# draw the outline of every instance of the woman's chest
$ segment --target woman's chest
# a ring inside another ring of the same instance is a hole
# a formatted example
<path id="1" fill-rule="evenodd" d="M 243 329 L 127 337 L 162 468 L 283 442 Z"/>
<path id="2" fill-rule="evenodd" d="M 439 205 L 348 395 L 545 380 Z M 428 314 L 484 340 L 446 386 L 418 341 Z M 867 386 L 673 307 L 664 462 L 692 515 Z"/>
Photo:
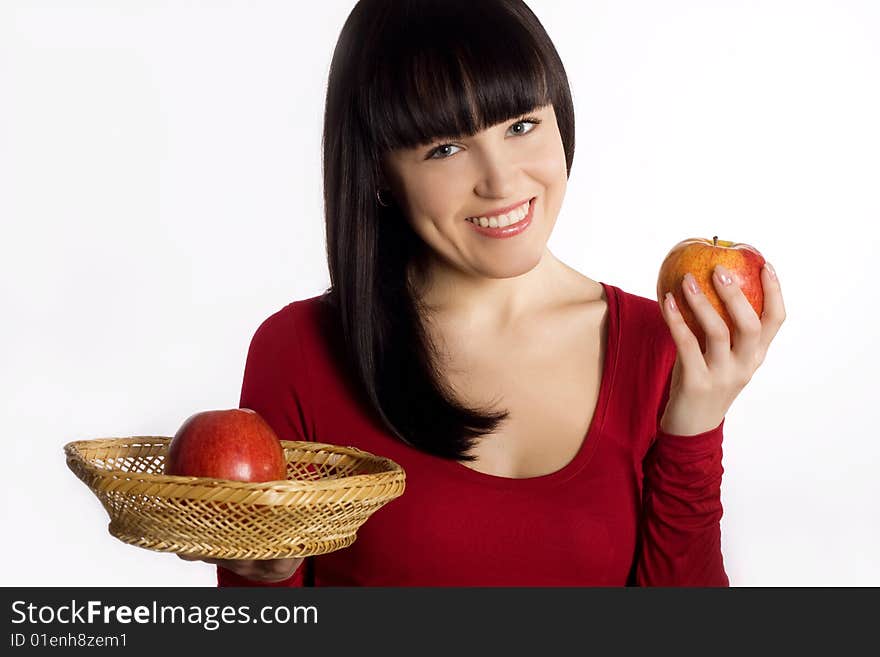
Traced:
<path id="1" fill-rule="evenodd" d="M 318 585 L 420 586 L 565 585 L 622 585 L 627 578 L 635 553 L 638 524 L 638 485 L 633 471 L 623 462 L 588 468 L 569 480 L 551 485 L 536 482 L 476 483 L 443 468 L 423 466 L 420 459 L 403 462 L 408 474 L 405 494 L 376 512 L 358 531 L 358 539 L 351 547 L 317 558 Z"/>
<path id="2" fill-rule="evenodd" d="M 595 313 L 582 313 L 565 326 L 537 327 L 517 340 L 453 341 L 455 348 L 447 352 L 447 362 L 441 374 L 462 402 L 474 407 L 508 411 L 509 415 L 493 433 L 479 439 L 471 453 L 477 458 L 466 466 L 486 474 L 514 478 L 535 477 L 558 471 L 571 461 L 580 450 L 594 417 L 600 393 L 607 339 L 607 322 Z"/>

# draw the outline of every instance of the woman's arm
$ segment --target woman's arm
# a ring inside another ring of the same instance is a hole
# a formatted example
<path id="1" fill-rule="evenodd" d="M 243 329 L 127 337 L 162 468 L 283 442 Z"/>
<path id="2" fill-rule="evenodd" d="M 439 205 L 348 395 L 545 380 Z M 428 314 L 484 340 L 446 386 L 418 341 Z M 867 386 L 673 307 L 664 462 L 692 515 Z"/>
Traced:
<path id="1" fill-rule="evenodd" d="M 720 542 L 722 455 L 722 430 L 727 411 L 763 361 L 771 343 L 785 319 L 785 311 L 779 282 L 768 266 L 761 271 L 764 296 L 763 314 L 759 318 L 733 277 L 725 279 L 723 270 L 716 269 L 713 283 L 734 322 L 732 331 L 697 286 L 686 286 L 685 298 L 705 331 L 708 346 L 704 352 L 670 297 L 661 301 L 662 312 L 676 347 L 676 358 L 670 375 L 668 399 L 658 426 L 656 438 L 644 461 L 643 509 L 640 553 L 636 567 L 636 584 L 657 586 L 729 586 L 729 580 L 724 570 Z"/>
<path id="2" fill-rule="evenodd" d="M 640 547 L 636 572 L 636 584 L 640 586 L 730 586 L 722 559 L 720 523 L 722 512 L 721 496 L 723 420 L 718 427 L 701 434 L 690 436 L 671 435 L 660 431 L 644 462 L 643 508 L 641 523 Z"/>
<path id="3" fill-rule="evenodd" d="M 301 336 L 298 329 L 296 314 L 299 309 L 292 303 L 264 321 L 253 335 L 248 351 L 240 394 L 240 407 L 253 409 L 259 413 L 282 440 L 305 441 L 310 439 L 303 421 L 302 409 L 308 407 L 308 377 L 300 344 Z M 307 558 L 224 562 L 215 560 L 218 587 L 296 587 L 311 584 L 305 574 L 311 572 L 311 557 Z"/>

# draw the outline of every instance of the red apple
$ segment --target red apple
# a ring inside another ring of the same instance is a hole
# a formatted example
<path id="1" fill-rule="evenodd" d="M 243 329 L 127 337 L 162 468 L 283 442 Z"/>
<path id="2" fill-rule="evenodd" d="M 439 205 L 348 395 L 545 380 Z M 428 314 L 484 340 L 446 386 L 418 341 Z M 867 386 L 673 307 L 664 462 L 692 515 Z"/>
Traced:
<path id="1" fill-rule="evenodd" d="M 685 322 L 697 338 L 701 349 L 705 352 L 705 333 L 687 301 L 682 287 L 685 274 L 691 272 L 708 300 L 729 327 L 732 341 L 735 325 L 723 302 L 716 292 L 713 274 L 716 265 L 721 264 L 728 270 L 759 317 L 763 313 L 764 298 L 761 274 L 765 259 L 757 249 L 747 244 L 719 240 L 716 235 L 712 240 L 701 238 L 691 238 L 681 241 L 672 248 L 661 264 L 657 284 L 657 298 L 659 303 L 664 303 L 666 292 L 672 292 L 677 306 Z"/>
<path id="2" fill-rule="evenodd" d="M 261 482 L 287 479 L 286 461 L 280 441 L 274 431 L 259 414 L 250 409 L 231 409 L 197 412 L 184 422 L 170 442 L 165 461 L 165 474 L 216 478 L 247 482 Z"/>

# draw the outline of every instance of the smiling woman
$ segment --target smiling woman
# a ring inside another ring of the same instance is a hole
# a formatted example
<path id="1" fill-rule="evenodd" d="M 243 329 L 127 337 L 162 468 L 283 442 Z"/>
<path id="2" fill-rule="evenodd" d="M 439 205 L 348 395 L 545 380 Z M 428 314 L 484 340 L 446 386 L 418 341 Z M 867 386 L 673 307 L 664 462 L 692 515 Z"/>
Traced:
<path id="1" fill-rule="evenodd" d="M 257 410 L 283 439 L 346 444 L 394 460 L 406 471 L 407 489 L 401 497 L 369 518 L 350 547 L 302 559 L 217 564 L 219 585 L 439 586 L 532 585 L 727 585 L 720 549 L 721 422 L 696 435 L 669 435 L 658 429 L 668 399 L 676 350 L 657 303 L 589 279 L 558 260 L 547 247 L 562 204 L 574 156 L 574 120 L 570 91 L 562 62 L 540 22 L 522 0 L 360 0 L 344 25 L 333 56 L 327 92 L 323 142 L 324 191 L 330 288 L 322 295 L 289 304 L 261 323 L 250 344 L 239 405 Z"/>

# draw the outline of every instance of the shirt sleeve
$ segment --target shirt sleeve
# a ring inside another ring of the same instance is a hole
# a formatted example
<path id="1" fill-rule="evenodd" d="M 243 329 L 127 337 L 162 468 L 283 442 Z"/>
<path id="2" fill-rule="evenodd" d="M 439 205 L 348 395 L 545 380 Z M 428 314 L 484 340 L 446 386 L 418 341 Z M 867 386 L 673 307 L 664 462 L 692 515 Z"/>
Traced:
<path id="1" fill-rule="evenodd" d="M 259 413 L 282 440 L 305 441 L 309 433 L 305 419 L 305 381 L 304 362 L 296 329 L 293 307 L 288 307 L 264 321 L 253 335 L 248 351 L 241 390 L 239 407 L 252 409 Z M 221 566 L 217 566 L 217 587 L 303 587 L 313 564 L 308 556 L 289 579 L 278 582 L 267 583 L 246 579 Z"/>
<path id="2" fill-rule="evenodd" d="M 636 584 L 640 586 L 730 586 L 723 564 L 720 525 L 723 510 L 721 500 L 723 419 L 718 428 L 693 436 L 676 436 L 659 431 L 644 463 L 643 511 L 639 553 L 636 571 Z"/>

